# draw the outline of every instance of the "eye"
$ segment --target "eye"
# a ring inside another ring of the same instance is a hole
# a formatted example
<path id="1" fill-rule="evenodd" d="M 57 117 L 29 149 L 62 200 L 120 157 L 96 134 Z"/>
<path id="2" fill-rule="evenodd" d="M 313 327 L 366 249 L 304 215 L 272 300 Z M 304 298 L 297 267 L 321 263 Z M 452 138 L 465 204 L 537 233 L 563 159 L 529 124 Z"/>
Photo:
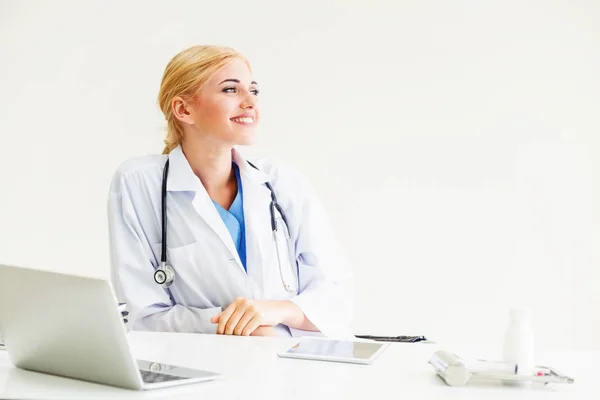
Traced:
<path id="1" fill-rule="evenodd" d="M 237 89 L 234 87 L 227 87 L 223 89 L 223 92 L 228 93 L 237 93 Z M 256 88 L 254 88 L 249 91 L 252 93 L 257 97 L 260 92 L 260 90 Z"/>

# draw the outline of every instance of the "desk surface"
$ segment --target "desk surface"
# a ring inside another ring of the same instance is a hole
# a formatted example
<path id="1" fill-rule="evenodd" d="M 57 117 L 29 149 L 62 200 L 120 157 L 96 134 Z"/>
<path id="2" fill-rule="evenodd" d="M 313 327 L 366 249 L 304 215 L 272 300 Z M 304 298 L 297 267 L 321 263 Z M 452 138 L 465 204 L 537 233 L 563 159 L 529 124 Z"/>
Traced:
<path id="1" fill-rule="evenodd" d="M 600 399 L 600 388 L 593 373 L 594 361 L 600 354 L 596 351 L 574 351 L 549 354 L 540 361 L 574 377 L 576 382 L 571 385 L 561 384 L 545 387 L 516 388 L 494 383 L 473 385 L 465 387 L 448 387 L 436 376 L 427 362 L 438 346 L 434 344 L 412 344 L 394 343 L 371 365 L 359 365 L 278 358 L 276 353 L 295 343 L 295 339 L 184 334 L 132 332 L 129 339 L 136 358 L 220 372 L 224 373 L 224 380 L 142 392 L 132 391 L 21 370 L 12 366 L 5 351 L 0 351 L 0 398 L 32 398 L 103 398 L 120 399 L 140 398 L 205 399 L 209 398 L 230 399 L 366 399 L 375 398 L 506 399 Z"/>

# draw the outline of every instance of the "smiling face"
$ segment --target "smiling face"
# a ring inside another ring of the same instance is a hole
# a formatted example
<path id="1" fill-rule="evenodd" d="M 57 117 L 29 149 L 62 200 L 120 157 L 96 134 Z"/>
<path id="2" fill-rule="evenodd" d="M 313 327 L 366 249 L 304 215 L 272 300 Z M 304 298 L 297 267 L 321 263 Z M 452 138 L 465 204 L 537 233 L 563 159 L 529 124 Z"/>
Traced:
<path id="1" fill-rule="evenodd" d="M 207 82 L 190 100 L 186 101 L 178 97 L 173 100 L 173 107 L 174 113 L 183 124 L 184 132 L 184 140 L 190 135 L 198 135 L 221 147 L 231 147 L 235 145 L 247 145 L 253 143 L 256 129 L 260 118 L 258 103 L 258 87 L 247 64 L 242 60 L 236 58 L 218 70 Z"/>

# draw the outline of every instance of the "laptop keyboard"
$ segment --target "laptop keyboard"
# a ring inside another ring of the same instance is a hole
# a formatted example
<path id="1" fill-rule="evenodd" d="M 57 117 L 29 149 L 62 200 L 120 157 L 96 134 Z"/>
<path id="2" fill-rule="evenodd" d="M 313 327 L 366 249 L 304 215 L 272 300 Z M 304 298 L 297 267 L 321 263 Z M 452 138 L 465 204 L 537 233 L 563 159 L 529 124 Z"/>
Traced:
<path id="1" fill-rule="evenodd" d="M 162 373 L 150 372 L 151 371 L 140 370 L 141 377 L 144 383 L 157 383 L 171 381 L 186 379 L 185 377 L 170 375 Z"/>

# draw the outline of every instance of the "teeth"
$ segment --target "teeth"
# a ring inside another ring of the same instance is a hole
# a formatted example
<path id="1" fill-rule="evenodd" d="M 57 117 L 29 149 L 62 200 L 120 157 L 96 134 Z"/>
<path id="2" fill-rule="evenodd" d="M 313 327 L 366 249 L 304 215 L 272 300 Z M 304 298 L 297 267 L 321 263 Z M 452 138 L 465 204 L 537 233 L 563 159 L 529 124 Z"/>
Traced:
<path id="1" fill-rule="evenodd" d="M 240 118 L 232 118 L 232 121 L 237 122 L 250 123 L 254 123 L 254 119 L 250 117 L 244 117 Z"/>

